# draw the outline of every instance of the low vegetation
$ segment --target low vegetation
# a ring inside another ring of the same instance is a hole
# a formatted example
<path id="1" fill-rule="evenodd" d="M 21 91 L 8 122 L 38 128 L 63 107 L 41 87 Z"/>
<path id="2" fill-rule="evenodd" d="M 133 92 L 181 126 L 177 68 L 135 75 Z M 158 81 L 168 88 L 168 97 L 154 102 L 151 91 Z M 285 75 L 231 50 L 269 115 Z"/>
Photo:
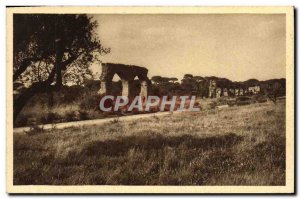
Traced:
<path id="1" fill-rule="evenodd" d="M 93 81 L 92 84 L 85 87 L 78 86 L 64 87 L 61 92 L 55 92 L 48 94 L 39 94 L 33 97 L 24 108 L 22 112 L 19 115 L 14 127 L 35 126 L 33 125 L 58 123 L 94 119 L 100 119 L 109 117 L 122 116 L 121 112 L 107 113 L 100 112 L 98 106 L 99 100 L 99 94 L 97 94 L 97 87 Z M 227 105 L 232 106 L 239 105 L 248 105 L 254 103 L 260 103 L 265 102 L 269 99 L 264 95 L 254 95 L 250 96 L 230 97 L 213 98 L 215 99 L 197 97 L 197 101 L 200 101 L 201 110 L 207 110 L 216 108 L 218 106 Z M 117 92 L 121 90 L 118 84 L 114 82 L 114 90 Z M 137 114 L 133 112 L 130 114 Z"/>
<path id="2" fill-rule="evenodd" d="M 48 131 L 38 128 L 33 128 L 31 134 L 14 134 L 14 185 L 21 185 L 112 185 L 240 185 L 285 185 L 285 100 L 280 100 L 276 105 L 272 102 L 258 103 L 242 106 L 235 106 L 222 109 L 206 109 L 200 112 L 192 113 L 171 114 L 167 116 L 155 117 L 129 121 L 116 120 L 106 125 L 97 125 L 78 128 L 69 128 L 61 130 L 54 129 Z"/>

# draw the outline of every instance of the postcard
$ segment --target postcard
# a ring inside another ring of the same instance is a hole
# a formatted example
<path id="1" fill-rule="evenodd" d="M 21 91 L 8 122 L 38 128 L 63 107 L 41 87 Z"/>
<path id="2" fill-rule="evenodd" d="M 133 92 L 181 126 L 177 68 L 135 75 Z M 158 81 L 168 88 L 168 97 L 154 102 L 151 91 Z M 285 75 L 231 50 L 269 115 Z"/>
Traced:
<path id="1" fill-rule="evenodd" d="M 151 194 L 199 194 L 236 193 L 265 194 L 294 193 L 294 138 L 294 7 L 285 7 L 7 7 L 7 193 L 81 193 L 118 194 L 122 193 Z"/>

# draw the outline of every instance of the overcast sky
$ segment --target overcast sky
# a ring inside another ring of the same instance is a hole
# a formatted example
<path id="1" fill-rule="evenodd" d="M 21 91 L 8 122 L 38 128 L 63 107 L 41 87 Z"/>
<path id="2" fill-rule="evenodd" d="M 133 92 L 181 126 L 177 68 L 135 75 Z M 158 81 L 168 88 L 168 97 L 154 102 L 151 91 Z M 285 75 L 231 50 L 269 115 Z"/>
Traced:
<path id="1" fill-rule="evenodd" d="M 98 33 L 104 46 L 111 48 L 111 53 L 102 57 L 103 62 L 121 63 L 142 66 L 148 68 L 150 78 L 155 75 L 170 77 L 175 77 L 182 79 L 183 75 L 188 73 L 201 76 L 215 76 L 228 78 L 235 81 L 243 81 L 252 78 L 263 80 L 274 78 L 285 78 L 285 58 L 286 54 L 285 43 L 285 15 L 275 14 L 203 14 L 193 15 L 189 14 L 175 15 L 166 14 L 164 15 L 94 15 L 93 18 L 99 22 Z M 94 71 L 101 72 L 100 67 L 101 66 L 92 66 Z"/>

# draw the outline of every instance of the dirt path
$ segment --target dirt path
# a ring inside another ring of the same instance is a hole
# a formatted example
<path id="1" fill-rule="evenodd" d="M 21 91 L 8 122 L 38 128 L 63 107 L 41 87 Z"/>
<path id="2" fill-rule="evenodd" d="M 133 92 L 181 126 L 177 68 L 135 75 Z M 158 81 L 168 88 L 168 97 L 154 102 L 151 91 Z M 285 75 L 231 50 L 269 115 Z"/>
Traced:
<path id="1" fill-rule="evenodd" d="M 142 114 L 136 115 L 124 116 L 116 118 L 117 117 L 112 118 L 100 119 L 88 120 L 80 121 L 68 122 L 62 123 L 50 124 L 38 125 L 39 127 L 44 129 L 44 130 L 56 128 L 54 129 L 62 129 L 70 127 L 79 127 L 85 125 L 96 125 L 108 123 L 113 121 L 117 119 L 120 121 L 129 121 L 143 118 L 147 118 L 155 116 L 163 116 L 172 114 L 173 113 L 167 112 L 159 112 L 157 113 Z M 13 131 L 15 133 L 22 133 L 20 134 L 30 131 L 30 127 L 21 127 L 17 128 L 14 128 Z M 174 111 L 173 114 L 181 113 L 183 113 L 180 111 Z"/>

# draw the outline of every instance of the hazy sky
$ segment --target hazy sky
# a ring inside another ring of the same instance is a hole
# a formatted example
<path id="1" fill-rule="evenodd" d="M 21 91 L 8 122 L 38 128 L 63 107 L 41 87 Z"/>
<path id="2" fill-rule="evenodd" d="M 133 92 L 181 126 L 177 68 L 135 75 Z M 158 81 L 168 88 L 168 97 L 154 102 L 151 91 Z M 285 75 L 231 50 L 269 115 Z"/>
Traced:
<path id="1" fill-rule="evenodd" d="M 253 78 L 261 80 L 285 77 L 285 58 L 286 54 L 285 43 L 285 15 L 275 14 L 202 14 L 194 15 L 190 14 L 174 15 L 167 14 L 163 15 L 94 15 L 94 19 L 99 23 L 98 33 L 104 46 L 111 48 L 111 53 L 102 57 L 103 62 L 107 62 L 129 64 L 141 66 L 148 68 L 149 72 L 149 77 L 156 75 L 181 78 L 187 73 L 202 76 L 214 76 L 225 77 L 235 81 L 241 81 Z M 93 66 L 95 71 L 101 72 L 100 66 Z"/>

